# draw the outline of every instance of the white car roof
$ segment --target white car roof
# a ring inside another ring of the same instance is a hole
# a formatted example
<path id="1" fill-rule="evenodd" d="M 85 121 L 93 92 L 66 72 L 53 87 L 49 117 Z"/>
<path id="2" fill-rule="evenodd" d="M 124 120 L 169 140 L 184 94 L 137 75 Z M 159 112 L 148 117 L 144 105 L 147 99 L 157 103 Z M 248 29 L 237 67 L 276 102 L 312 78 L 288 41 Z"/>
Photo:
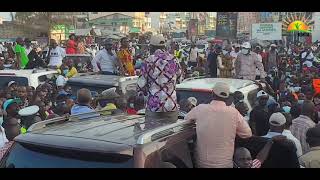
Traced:
<path id="1" fill-rule="evenodd" d="M 37 74 L 38 75 L 39 73 L 39 76 L 49 74 L 54 74 L 58 72 L 54 70 L 36 70 L 36 72 L 33 72 L 35 71 L 31 69 L 29 70 L 1 70 L 0 72 L 0 76 L 3 75 L 8 75 L 13 74 L 17 76 L 27 77 L 33 74 Z"/>

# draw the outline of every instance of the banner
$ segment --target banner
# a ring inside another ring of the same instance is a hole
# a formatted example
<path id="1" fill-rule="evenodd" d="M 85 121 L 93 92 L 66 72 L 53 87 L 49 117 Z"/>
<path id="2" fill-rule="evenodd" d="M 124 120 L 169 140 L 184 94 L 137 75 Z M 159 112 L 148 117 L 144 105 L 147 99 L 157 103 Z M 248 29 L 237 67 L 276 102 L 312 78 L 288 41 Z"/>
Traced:
<path id="1" fill-rule="evenodd" d="M 252 39 L 263 40 L 281 40 L 282 38 L 282 23 L 259 23 L 257 24 L 252 24 Z"/>
<path id="2" fill-rule="evenodd" d="M 216 35 L 217 37 L 221 38 L 230 39 L 234 39 L 236 38 L 237 30 L 237 23 L 238 13 L 230 12 L 217 12 Z"/>

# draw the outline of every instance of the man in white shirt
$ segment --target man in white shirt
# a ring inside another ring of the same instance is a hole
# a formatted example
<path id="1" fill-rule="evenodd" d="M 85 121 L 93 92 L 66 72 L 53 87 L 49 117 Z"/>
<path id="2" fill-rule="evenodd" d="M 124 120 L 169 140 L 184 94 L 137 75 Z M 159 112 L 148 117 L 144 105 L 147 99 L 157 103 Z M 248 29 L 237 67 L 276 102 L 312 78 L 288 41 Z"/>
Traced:
<path id="1" fill-rule="evenodd" d="M 61 66 L 62 65 L 62 61 L 63 59 L 66 55 L 66 53 L 64 49 L 58 46 L 57 42 L 55 40 L 51 40 L 51 47 L 48 53 L 49 58 L 49 62 L 48 67 L 55 69 Z"/>
<path id="2" fill-rule="evenodd" d="M 188 64 L 189 68 L 191 66 L 196 67 L 197 65 L 198 53 L 198 49 L 193 43 L 190 50 L 190 52 Z"/>
<path id="3" fill-rule="evenodd" d="M 31 44 L 31 41 L 27 38 L 24 40 L 25 42 L 26 55 L 28 56 L 30 52 L 31 52 L 33 48 Z"/>
<path id="4" fill-rule="evenodd" d="M 117 58 L 116 59 L 116 55 L 112 52 L 112 47 L 113 43 L 111 39 L 108 39 L 104 41 L 104 49 L 100 50 L 96 55 L 92 61 L 93 68 L 95 72 L 102 72 L 103 74 L 110 75 L 115 75 Z"/>

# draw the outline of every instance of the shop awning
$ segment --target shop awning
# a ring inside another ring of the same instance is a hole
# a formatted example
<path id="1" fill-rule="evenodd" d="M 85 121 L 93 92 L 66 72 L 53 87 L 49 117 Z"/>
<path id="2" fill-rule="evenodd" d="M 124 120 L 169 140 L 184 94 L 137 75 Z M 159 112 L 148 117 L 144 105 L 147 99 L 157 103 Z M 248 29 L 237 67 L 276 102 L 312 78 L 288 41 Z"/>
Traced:
<path id="1" fill-rule="evenodd" d="M 129 33 L 140 33 L 141 32 L 139 28 L 135 27 L 134 27 L 130 29 Z"/>

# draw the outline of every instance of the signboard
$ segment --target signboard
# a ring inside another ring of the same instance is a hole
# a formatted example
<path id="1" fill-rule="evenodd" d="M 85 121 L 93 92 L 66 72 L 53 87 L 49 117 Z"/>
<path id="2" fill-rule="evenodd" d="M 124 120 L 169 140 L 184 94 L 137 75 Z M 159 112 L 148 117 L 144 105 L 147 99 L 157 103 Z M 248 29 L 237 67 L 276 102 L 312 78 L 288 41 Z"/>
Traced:
<path id="1" fill-rule="evenodd" d="M 217 12 L 216 35 L 217 37 L 222 38 L 230 39 L 234 39 L 236 38 L 237 30 L 237 20 L 238 14 L 233 12 Z"/>
<path id="2" fill-rule="evenodd" d="M 281 40 L 282 38 L 282 23 L 259 23 L 257 24 L 252 24 L 252 39 L 265 40 Z"/>

